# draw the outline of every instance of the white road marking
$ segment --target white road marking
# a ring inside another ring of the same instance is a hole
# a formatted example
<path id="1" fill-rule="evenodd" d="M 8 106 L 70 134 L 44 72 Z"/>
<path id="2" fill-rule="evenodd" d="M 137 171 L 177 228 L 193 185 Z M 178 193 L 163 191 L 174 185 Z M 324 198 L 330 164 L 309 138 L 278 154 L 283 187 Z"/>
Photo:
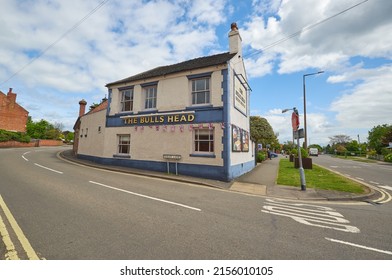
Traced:
<path id="1" fill-rule="evenodd" d="M 392 252 L 390 251 L 382 250 L 370 247 L 369 247 L 362 245 L 352 243 L 344 241 L 333 239 L 325 237 L 326 240 L 330 240 L 329 241 L 343 244 L 360 248 L 373 251 L 390 255 L 392 255 Z"/>
<path id="2" fill-rule="evenodd" d="M 364 181 L 364 179 L 359 177 L 354 177 L 359 180 Z"/>
<path id="3" fill-rule="evenodd" d="M 380 185 L 377 187 L 379 187 L 390 190 L 392 191 L 392 187 L 384 185 Z"/>
<path id="4" fill-rule="evenodd" d="M 63 172 L 52 169 L 41 165 L 36 163 L 33 164 L 37 166 L 48 170 L 54 172 L 61 174 L 63 174 Z"/>
<path id="5" fill-rule="evenodd" d="M 375 187 L 373 188 L 377 190 L 377 191 L 381 193 L 381 197 L 379 199 L 372 201 L 376 203 L 381 203 L 383 204 L 388 202 L 392 200 L 392 198 L 391 194 L 390 194 L 382 189 Z"/>
<path id="6" fill-rule="evenodd" d="M 343 174 L 347 177 L 351 177 L 351 175 L 349 174 Z"/>
<path id="7" fill-rule="evenodd" d="M 153 197 L 141 194 L 114 187 L 103 184 L 97 182 L 91 181 L 88 182 L 94 184 L 114 190 L 119 191 L 137 196 L 153 200 L 161 202 L 178 206 L 193 210 L 197 211 L 201 211 L 201 209 L 193 207 L 183 204 L 170 201 Z"/>
<path id="8" fill-rule="evenodd" d="M 25 251 L 27 255 L 30 260 L 39 260 L 39 258 L 32 247 L 28 240 L 19 226 L 9 209 L 5 203 L 1 195 L 0 196 L 0 207 L 2 208 L 5 215 L 8 221 L 16 235 L 19 240 L 20 243 Z"/>
<path id="9" fill-rule="evenodd" d="M 27 154 L 31 152 L 32 151 L 27 151 L 29 152 L 25 152 L 22 156 L 22 158 L 26 161 L 30 161 L 24 156 Z"/>
<path id="10" fill-rule="evenodd" d="M 355 233 L 359 233 L 361 231 L 356 227 L 347 224 L 351 223 L 340 214 L 333 209 L 329 207 L 325 207 L 308 204 L 294 203 L 283 202 L 271 199 L 267 199 L 267 205 L 262 207 L 266 210 L 261 210 L 262 212 L 291 218 L 296 221 L 303 224 L 318 227 L 332 229 L 340 231 Z"/>
<path id="11" fill-rule="evenodd" d="M 380 183 L 372 181 L 369 181 L 369 183 L 379 185 Z"/>
<path id="12" fill-rule="evenodd" d="M 338 168 L 338 166 L 329 166 L 332 168 Z"/>

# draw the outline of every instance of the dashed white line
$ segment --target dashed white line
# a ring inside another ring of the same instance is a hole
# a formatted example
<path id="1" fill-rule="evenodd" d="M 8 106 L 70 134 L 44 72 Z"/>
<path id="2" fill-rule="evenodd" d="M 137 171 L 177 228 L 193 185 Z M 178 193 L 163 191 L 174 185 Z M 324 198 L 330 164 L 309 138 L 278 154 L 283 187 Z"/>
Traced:
<path id="1" fill-rule="evenodd" d="M 380 183 L 372 181 L 369 181 L 369 183 L 379 185 Z"/>
<path id="2" fill-rule="evenodd" d="M 390 190 L 392 191 L 392 187 L 384 185 L 380 185 L 377 187 L 379 187 Z"/>
<path id="3" fill-rule="evenodd" d="M 362 245 L 352 243 L 344 241 L 333 239 L 325 237 L 325 239 L 330 241 L 351 246 L 360 248 L 372 251 L 376 251 L 377 252 L 386 254 L 391 255 L 392 255 L 392 252 L 390 251 L 382 250 L 370 247 L 369 247 Z"/>
<path id="4" fill-rule="evenodd" d="M 30 161 L 24 156 L 27 154 L 31 152 L 32 151 L 27 151 L 29 152 L 25 152 L 22 156 L 22 158 L 26 161 Z"/>
<path id="5" fill-rule="evenodd" d="M 178 206 L 193 210 L 197 211 L 201 211 L 201 209 L 193 207 L 183 204 L 170 201 L 153 197 L 141 194 L 114 187 L 103 184 L 97 182 L 91 181 L 88 182 L 90 183 L 104 187 L 110 189 L 114 190 L 119 191 L 137 196 L 153 200 L 161 202 Z"/>
<path id="6" fill-rule="evenodd" d="M 354 177 L 359 180 L 364 181 L 364 179 L 359 177 Z"/>
<path id="7" fill-rule="evenodd" d="M 41 165 L 36 163 L 33 164 L 37 166 L 48 170 L 54 172 L 61 174 L 63 174 L 63 172 L 52 169 Z"/>

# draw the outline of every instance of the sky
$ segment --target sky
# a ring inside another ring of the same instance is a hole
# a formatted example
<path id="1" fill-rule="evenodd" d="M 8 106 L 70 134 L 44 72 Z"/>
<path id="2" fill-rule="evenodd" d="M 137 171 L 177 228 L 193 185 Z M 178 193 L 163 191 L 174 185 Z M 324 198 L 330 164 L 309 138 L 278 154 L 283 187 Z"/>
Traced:
<path id="1" fill-rule="evenodd" d="M 11 87 L 18 94 L 17 102 L 29 111 L 29 115 L 36 121 L 44 119 L 52 123 L 61 123 L 64 130 L 72 130 L 79 111 L 79 100 L 84 99 L 90 104 L 100 102 L 107 94 L 107 84 L 159 66 L 168 65 L 195 58 L 228 51 L 228 35 L 231 23 L 236 21 L 242 38 L 243 55 L 249 83 L 252 89 L 250 100 L 250 115 L 266 117 L 281 143 L 292 140 L 291 112 L 282 113 L 283 109 L 296 107 L 300 115 L 300 127 L 303 127 L 304 102 L 303 97 L 303 75 L 324 71 L 322 74 L 305 76 L 308 144 L 327 145 L 333 135 L 344 134 L 362 143 L 367 141 L 368 131 L 375 126 L 392 123 L 392 0 L 214 0 L 83 0 L 0 0 L 0 90 L 6 94 Z"/>

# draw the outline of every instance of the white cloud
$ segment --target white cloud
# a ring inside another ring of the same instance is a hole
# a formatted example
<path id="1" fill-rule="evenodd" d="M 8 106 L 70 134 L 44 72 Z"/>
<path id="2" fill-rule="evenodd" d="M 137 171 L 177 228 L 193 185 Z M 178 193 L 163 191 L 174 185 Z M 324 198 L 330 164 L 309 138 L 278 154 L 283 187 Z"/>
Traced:
<path id="1" fill-rule="evenodd" d="M 50 1 L 39 0 L 35 1 L 3 1 L 0 34 L 0 83 L 15 73 L 19 74 L 10 81 L 5 83 L 1 87 L 14 87 L 20 102 L 29 104 L 36 118 L 52 117 L 54 121 L 60 121 L 50 110 L 55 107 L 65 116 L 70 111 L 58 107 L 64 100 L 58 103 L 48 92 L 72 96 L 74 104 L 71 111 L 77 111 L 78 102 L 82 97 L 91 102 L 99 102 L 106 92 L 105 84 L 162 65 L 166 65 L 203 55 L 207 49 L 217 44 L 216 25 L 226 21 L 226 0 L 197 1 L 179 0 L 167 1 L 163 0 L 147 1 L 109 1 L 71 32 L 66 33 L 73 26 L 93 10 L 100 2 L 95 0 L 77 1 Z M 49 46 L 52 46 L 41 57 L 28 66 L 30 60 Z M 30 88 L 34 88 L 34 98 L 46 95 L 45 102 L 35 102 Z M 69 128 L 74 120 L 63 117 Z M 25 85 L 14 86 L 19 82 Z M 57 41 L 64 33 L 64 37 Z"/>
<path id="2" fill-rule="evenodd" d="M 343 135 L 348 132 L 349 135 L 353 135 L 358 132 L 347 131 L 347 129 L 343 129 L 335 120 L 331 120 L 327 114 L 321 113 L 307 113 L 307 124 L 308 144 L 318 144 L 324 146 L 329 143 L 329 137 L 336 135 L 338 131 L 344 131 Z M 266 118 L 269 123 L 273 129 L 275 133 L 279 134 L 278 138 L 280 143 L 284 143 L 288 141 L 293 141 L 292 134 L 292 127 L 291 120 L 292 110 L 282 114 L 282 108 L 274 108 L 263 114 L 257 113 L 263 117 Z M 300 128 L 304 128 L 304 116 L 300 114 Z M 301 142 L 302 145 L 303 138 Z"/>
<path id="3" fill-rule="evenodd" d="M 354 87 L 351 91 L 336 99 L 331 105 L 331 110 L 338 113 L 337 114 L 336 118 L 343 127 L 359 128 L 364 127 L 372 127 L 381 124 L 380 122 L 389 124 L 392 120 L 392 86 L 390 82 L 392 79 L 392 65 L 388 65 L 386 66 L 370 70 L 371 69 L 365 70 L 361 69 L 356 72 L 342 75 L 339 79 L 339 81 L 351 81 L 359 79 L 363 79 L 363 82 Z"/>
<path id="4" fill-rule="evenodd" d="M 263 56 L 267 53 L 276 53 L 281 59 L 274 62 L 279 66 L 278 73 L 290 73 L 310 68 L 334 70 L 346 65 L 350 56 L 358 56 L 392 58 L 392 37 L 387 35 L 392 28 L 392 23 L 389 19 L 392 8 L 392 2 L 387 0 L 376 0 L 367 2 L 316 26 L 311 27 L 322 20 L 337 14 L 355 4 L 353 1 L 337 1 L 327 0 L 321 2 L 312 0 L 294 1 L 282 1 L 276 16 L 265 17 L 260 11 L 265 10 L 263 2 L 253 1 L 260 4 L 261 8 L 255 9 L 255 13 L 251 19 L 245 23 L 243 32 L 244 42 L 254 49 L 262 51 L 259 55 Z M 266 75 L 262 72 L 251 72 L 250 75 Z M 259 56 L 254 56 L 249 59 L 257 60 Z M 297 33 L 298 36 L 290 36 Z M 281 43 L 275 45 L 276 41 Z"/>

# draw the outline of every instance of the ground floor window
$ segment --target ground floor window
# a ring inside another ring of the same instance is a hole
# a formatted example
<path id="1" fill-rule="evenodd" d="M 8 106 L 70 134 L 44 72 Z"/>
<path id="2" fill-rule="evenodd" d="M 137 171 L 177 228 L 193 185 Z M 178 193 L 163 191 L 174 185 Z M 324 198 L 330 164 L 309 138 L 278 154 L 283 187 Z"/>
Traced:
<path id="1" fill-rule="evenodd" d="M 129 154 L 130 152 L 130 135 L 128 134 L 126 135 L 118 135 L 118 153 L 121 154 Z"/>
<path id="2" fill-rule="evenodd" d="M 214 129 L 194 129 L 194 152 L 205 153 L 214 153 Z"/>

